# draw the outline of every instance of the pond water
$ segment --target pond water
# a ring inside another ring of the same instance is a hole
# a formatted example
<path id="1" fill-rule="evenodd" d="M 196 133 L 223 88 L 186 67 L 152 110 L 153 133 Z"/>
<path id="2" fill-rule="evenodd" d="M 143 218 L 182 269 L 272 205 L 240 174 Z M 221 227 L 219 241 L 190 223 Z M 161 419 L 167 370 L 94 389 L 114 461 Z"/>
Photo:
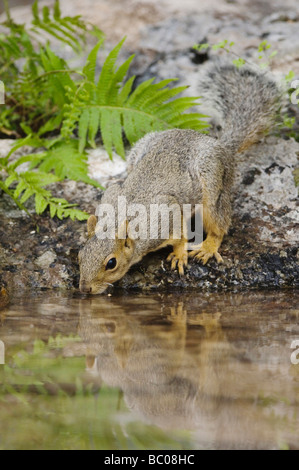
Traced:
<path id="1" fill-rule="evenodd" d="M 232 293 L 140 294 L 86 297 L 77 294 L 46 291 L 16 298 L 10 307 L 0 312 L 0 343 L 5 350 L 5 364 L 0 366 L 0 449 L 176 449 L 250 448 L 299 449 L 299 344 L 296 353 L 295 341 L 299 341 L 299 292 L 289 291 Z"/>

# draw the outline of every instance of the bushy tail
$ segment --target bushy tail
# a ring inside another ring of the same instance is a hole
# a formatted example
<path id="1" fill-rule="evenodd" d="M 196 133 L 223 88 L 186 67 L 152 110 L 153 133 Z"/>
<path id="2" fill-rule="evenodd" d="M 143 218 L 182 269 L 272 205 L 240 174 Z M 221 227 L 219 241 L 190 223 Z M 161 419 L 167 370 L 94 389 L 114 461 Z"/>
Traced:
<path id="1" fill-rule="evenodd" d="M 234 153 L 243 151 L 258 140 L 260 136 L 272 126 L 277 115 L 280 106 L 282 93 L 275 81 L 267 73 L 256 71 L 246 66 L 238 68 L 231 64 L 223 63 L 222 62 L 210 64 L 199 79 L 199 90 L 202 97 L 203 105 L 207 104 L 211 115 L 215 117 L 215 111 L 219 119 L 222 130 L 220 138 L 221 143 Z"/>

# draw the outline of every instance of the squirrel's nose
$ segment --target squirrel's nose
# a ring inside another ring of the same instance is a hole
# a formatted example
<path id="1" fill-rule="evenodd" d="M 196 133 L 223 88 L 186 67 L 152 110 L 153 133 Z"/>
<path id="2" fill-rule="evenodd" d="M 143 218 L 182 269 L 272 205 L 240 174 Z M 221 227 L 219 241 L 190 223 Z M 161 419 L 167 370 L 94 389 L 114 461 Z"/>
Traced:
<path id="1" fill-rule="evenodd" d="M 92 287 L 85 281 L 81 281 L 80 284 L 80 289 L 81 293 L 91 293 L 92 291 Z"/>

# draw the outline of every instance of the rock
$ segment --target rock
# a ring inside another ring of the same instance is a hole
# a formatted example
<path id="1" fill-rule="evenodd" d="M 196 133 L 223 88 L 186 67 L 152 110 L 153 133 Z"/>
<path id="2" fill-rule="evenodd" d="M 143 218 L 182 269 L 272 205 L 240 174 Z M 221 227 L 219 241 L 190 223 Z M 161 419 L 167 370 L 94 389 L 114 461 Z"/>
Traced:
<path id="1" fill-rule="evenodd" d="M 57 259 L 57 257 L 55 253 L 51 250 L 49 250 L 39 257 L 37 259 L 35 262 L 40 268 L 44 269 L 48 269 Z"/>
<path id="2" fill-rule="evenodd" d="M 98 148 L 89 150 L 88 153 L 89 175 L 90 177 L 99 182 L 102 186 L 106 186 L 108 181 L 112 178 L 116 178 L 123 177 L 126 171 L 126 163 L 120 156 L 113 152 L 113 159 L 111 160 L 106 152 L 103 148 L 99 147 Z"/>

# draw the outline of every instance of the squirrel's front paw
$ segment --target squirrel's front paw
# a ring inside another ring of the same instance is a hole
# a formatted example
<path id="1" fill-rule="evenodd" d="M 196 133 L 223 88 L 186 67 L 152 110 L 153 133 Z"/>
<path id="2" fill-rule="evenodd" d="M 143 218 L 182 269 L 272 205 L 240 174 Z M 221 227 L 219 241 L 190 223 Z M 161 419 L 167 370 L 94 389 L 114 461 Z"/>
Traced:
<path id="1" fill-rule="evenodd" d="M 168 256 L 167 261 L 172 263 L 171 264 L 171 270 L 175 270 L 177 266 L 180 275 L 184 275 L 184 269 L 188 264 L 188 255 L 187 250 L 174 247 L 174 251 Z"/>
<path id="2" fill-rule="evenodd" d="M 190 253 L 189 254 L 190 257 L 194 257 L 197 259 L 196 260 L 200 261 L 205 265 L 208 261 L 210 258 L 215 257 L 218 263 L 222 263 L 223 259 L 219 253 L 218 250 L 213 242 L 206 240 L 199 246 L 199 248 L 195 250 Z"/>

